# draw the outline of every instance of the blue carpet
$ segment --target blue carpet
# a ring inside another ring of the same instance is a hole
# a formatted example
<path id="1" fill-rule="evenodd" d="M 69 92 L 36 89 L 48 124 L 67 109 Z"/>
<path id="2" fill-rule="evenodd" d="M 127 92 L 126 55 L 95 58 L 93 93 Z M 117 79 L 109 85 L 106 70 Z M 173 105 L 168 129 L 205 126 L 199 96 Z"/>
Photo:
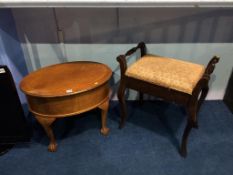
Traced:
<path id="1" fill-rule="evenodd" d="M 159 101 L 146 102 L 141 106 L 134 102 L 128 102 L 128 119 L 125 128 L 118 130 L 119 112 L 119 107 L 117 102 L 111 102 L 109 113 L 108 125 L 111 130 L 110 135 L 106 137 L 101 136 L 99 132 L 100 122 L 100 110 L 95 110 L 73 117 L 58 120 L 54 125 L 54 129 L 59 146 L 57 153 L 51 153 L 47 152 L 47 148 L 48 140 L 39 124 L 32 118 L 32 123 L 34 130 L 34 135 L 31 144 L 18 144 L 8 153 L 0 157 L 0 175 L 54 175 L 69 174 L 88 175 L 92 174 L 107 175 L 142 175 L 140 174 L 153 175 L 157 174 L 166 175 L 190 175 L 194 174 L 213 175 L 227 175 L 233 173 L 233 115 L 228 109 L 222 101 L 207 101 L 203 104 L 199 113 L 199 130 L 193 129 L 189 137 L 188 152 L 188 157 L 185 159 L 178 154 L 178 149 L 179 145 L 186 121 L 185 111 L 179 106 Z"/>

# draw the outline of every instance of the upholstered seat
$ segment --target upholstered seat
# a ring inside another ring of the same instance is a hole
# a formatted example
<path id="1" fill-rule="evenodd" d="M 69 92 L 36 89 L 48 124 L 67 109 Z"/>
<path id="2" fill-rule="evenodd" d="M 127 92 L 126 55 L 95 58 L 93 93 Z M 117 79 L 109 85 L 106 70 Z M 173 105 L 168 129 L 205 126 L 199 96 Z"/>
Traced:
<path id="1" fill-rule="evenodd" d="M 126 71 L 126 75 L 130 77 L 148 82 L 156 85 L 186 93 L 191 94 L 197 83 L 203 75 L 205 68 L 203 65 L 196 64 L 189 62 L 171 58 L 155 56 L 151 55 L 145 55 L 137 61 L 130 66 Z"/>

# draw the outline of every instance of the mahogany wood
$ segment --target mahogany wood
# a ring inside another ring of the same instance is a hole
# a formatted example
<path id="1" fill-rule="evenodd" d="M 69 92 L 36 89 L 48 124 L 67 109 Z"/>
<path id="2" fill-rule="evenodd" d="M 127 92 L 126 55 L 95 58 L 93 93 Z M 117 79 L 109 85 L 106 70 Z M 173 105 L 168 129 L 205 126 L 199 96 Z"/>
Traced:
<path id="1" fill-rule="evenodd" d="M 20 86 L 21 90 L 25 93 L 28 101 L 30 111 L 34 114 L 37 121 L 41 124 L 50 140 L 48 150 L 52 152 L 56 151 L 57 147 L 57 144 L 51 127 L 56 118 L 71 116 L 85 112 L 95 108 L 98 108 L 102 110 L 101 116 L 102 124 L 100 132 L 104 135 L 108 135 L 109 131 L 107 127 L 107 115 L 109 100 L 109 89 L 108 80 L 110 79 L 112 72 L 106 65 L 94 62 L 79 61 L 77 62 L 64 63 L 46 67 L 33 72 L 27 76 L 21 81 Z"/>
<path id="2" fill-rule="evenodd" d="M 127 60 L 126 62 L 127 57 L 134 53 L 137 49 L 141 49 L 141 57 L 146 54 L 146 48 L 144 42 L 140 42 L 137 46 L 131 49 L 123 55 L 119 55 L 116 60 L 120 63 L 121 75 L 120 84 L 118 90 L 118 97 L 120 105 L 120 116 L 121 118 L 119 128 L 123 128 L 125 124 L 127 114 L 126 109 L 126 105 L 124 97 L 125 91 L 126 88 L 130 88 L 139 91 L 139 99 L 141 103 L 143 99 L 143 92 L 163 99 L 166 101 L 173 102 L 183 105 L 186 109 L 188 115 L 187 120 L 187 124 L 183 134 L 181 146 L 180 151 L 181 156 L 186 157 L 187 155 L 187 145 L 188 137 L 192 128 L 198 128 L 197 117 L 197 113 L 209 90 L 208 85 L 209 80 L 212 73 L 215 67 L 215 64 L 219 62 L 219 57 L 215 56 L 211 59 L 206 68 L 205 72 L 202 77 L 197 84 L 193 91 L 192 95 L 171 89 L 159 86 L 140 80 L 130 77 L 126 76 L 125 73 L 127 69 Z M 201 92 L 200 98 L 198 97 Z"/>

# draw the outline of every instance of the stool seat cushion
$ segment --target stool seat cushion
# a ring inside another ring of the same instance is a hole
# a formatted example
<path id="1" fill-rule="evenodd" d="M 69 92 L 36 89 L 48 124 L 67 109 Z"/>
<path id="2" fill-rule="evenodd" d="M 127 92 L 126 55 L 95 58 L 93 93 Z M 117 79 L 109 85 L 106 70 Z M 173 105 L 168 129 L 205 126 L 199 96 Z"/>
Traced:
<path id="1" fill-rule="evenodd" d="M 197 83 L 202 77 L 205 70 L 205 66 L 197 64 L 171 58 L 157 56 L 149 55 L 145 55 L 137 61 L 130 66 L 126 71 L 126 76 L 145 81 L 156 85 L 175 90 L 189 94 L 192 94 L 193 90 Z"/>

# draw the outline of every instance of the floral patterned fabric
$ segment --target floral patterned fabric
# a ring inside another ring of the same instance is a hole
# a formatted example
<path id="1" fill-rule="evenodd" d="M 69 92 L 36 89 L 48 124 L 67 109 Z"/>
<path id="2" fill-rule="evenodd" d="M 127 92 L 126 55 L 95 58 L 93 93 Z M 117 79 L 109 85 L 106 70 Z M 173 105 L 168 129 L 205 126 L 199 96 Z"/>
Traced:
<path id="1" fill-rule="evenodd" d="M 171 58 L 155 56 L 151 55 L 145 55 L 145 56 L 141 58 L 130 66 L 127 70 L 126 73 L 127 76 L 142 80 L 156 85 L 172 89 L 189 94 L 192 94 L 192 92 L 197 83 L 201 78 L 206 68 L 202 65 L 197 64 Z"/>

